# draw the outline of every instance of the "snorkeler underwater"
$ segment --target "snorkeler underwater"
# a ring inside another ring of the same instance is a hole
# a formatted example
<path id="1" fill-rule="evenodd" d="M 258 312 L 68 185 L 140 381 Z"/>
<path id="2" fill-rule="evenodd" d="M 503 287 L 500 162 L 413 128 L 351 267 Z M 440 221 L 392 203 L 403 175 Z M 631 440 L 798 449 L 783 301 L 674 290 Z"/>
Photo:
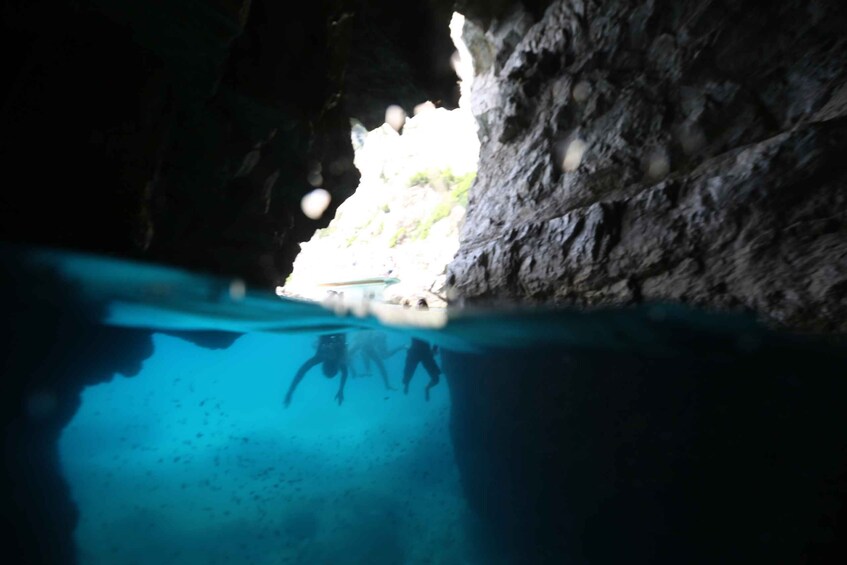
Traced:
<path id="1" fill-rule="evenodd" d="M 843 1 L 539 0 L 393 2 L 388 0 L 340 0 L 331 2 L 34 0 L 3 3 L 6 75 L 0 118 L 1 159 L 9 176 L 0 197 L 0 341 L 3 345 L 3 471 L 0 491 L 8 561 L 22 564 L 503 565 L 847 562 L 847 57 L 847 8 Z"/>

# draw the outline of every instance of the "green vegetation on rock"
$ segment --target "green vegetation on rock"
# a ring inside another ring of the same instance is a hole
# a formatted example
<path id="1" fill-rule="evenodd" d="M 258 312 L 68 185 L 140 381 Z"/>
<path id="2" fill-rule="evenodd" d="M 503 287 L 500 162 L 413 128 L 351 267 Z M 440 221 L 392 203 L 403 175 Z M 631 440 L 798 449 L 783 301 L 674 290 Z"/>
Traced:
<path id="1" fill-rule="evenodd" d="M 393 248 L 404 239 L 406 235 L 406 231 L 405 227 L 400 227 L 392 236 L 389 240 L 388 245 L 391 248 Z"/>
<path id="2" fill-rule="evenodd" d="M 454 195 L 457 202 L 464 207 L 467 207 L 469 191 L 476 176 L 476 172 L 469 172 L 458 179 L 451 193 Z"/>
<path id="3" fill-rule="evenodd" d="M 457 178 L 450 170 L 446 169 L 438 173 L 438 178 L 445 182 L 448 189 L 442 200 L 427 217 L 422 220 L 412 235 L 417 239 L 425 239 L 429 236 L 430 228 L 439 221 L 449 216 L 456 205 L 467 206 L 468 200 L 468 193 L 476 175 L 475 171 L 467 173 Z M 415 174 L 412 179 L 425 176 L 430 179 L 434 178 L 432 174 L 420 172 Z"/>

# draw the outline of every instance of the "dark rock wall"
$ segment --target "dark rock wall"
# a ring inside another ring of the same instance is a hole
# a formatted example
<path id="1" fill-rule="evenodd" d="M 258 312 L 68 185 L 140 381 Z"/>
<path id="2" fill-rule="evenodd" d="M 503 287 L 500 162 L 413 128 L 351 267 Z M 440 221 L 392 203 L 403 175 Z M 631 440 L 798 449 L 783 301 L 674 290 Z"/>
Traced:
<path id="1" fill-rule="evenodd" d="M 472 189 L 460 250 L 450 268 L 454 294 L 469 301 L 503 298 L 584 305 L 629 304 L 643 300 L 670 300 L 710 307 L 752 309 L 774 324 L 812 331 L 845 331 L 847 324 L 847 206 L 845 202 L 847 118 L 847 5 L 835 0 L 807 2 L 694 2 L 605 0 L 554 2 L 533 3 L 531 11 L 495 3 L 496 13 L 471 1 L 464 35 L 475 59 L 474 107 L 482 142 L 479 173 Z"/>
<path id="2" fill-rule="evenodd" d="M 590 306 L 672 301 L 710 308 L 752 311 L 772 325 L 815 332 L 847 331 L 847 35 L 847 6 L 842 2 L 591 1 L 483 2 L 464 1 L 465 39 L 475 60 L 472 108 L 480 127 L 480 167 L 448 281 L 458 302 L 502 304 L 505 300 Z M 843 563 L 847 557 L 847 467 L 843 412 L 836 398 L 844 396 L 844 354 L 775 335 L 761 341 L 701 334 L 684 324 L 651 334 L 660 323 L 640 321 L 641 346 L 625 350 L 546 347 L 472 355 L 445 352 L 444 367 L 452 397 L 451 432 L 466 497 L 482 521 L 491 563 Z"/>
<path id="3" fill-rule="evenodd" d="M 567 349 L 557 345 L 473 354 L 445 352 L 443 361 L 452 400 L 451 433 L 464 491 L 471 507 L 482 519 L 486 562 L 496 565 L 582 563 L 843 563 L 847 557 L 847 475 L 845 415 L 841 405 L 847 383 L 843 378 L 846 355 L 789 341 L 702 334 L 688 327 L 631 319 L 623 327 L 638 327 L 651 338 L 639 350 Z M 659 353 L 653 348 L 662 346 L 676 353 Z"/>
<path id="4" fill-rule="evenodd" d="M 7 534 L 7 553 L 14 562 L 62 564 L 76 562 L 72 536 L 78 513 L 61 473 L 58 442 L 62 429 L 69 423 L 79 406 L 81 392 L 86 386 L 107 382 L 117 373 L 132 377 L 140 371 L 143 362 L 153 351 L 151 332 L 104 327 L 95 322 L 101 309 L 78 300 L 73 288 L 57 283 L 60 279 L 49 270 L 28 268 L 20 261 L 11 261 L 4 248 L 0 263 L 0 352 L 2 356 L 3 393 L 0 402 L 0 421 L 3 433 L 3 465 L 0 477 L 0 505 L 3 529 Z"/>
<path id="5" fill-rule="evenodd" d="M 455 47 L 450 37 L 449 24 L 452 14 L 449 0 L 432 0 L 417 2 L 402 2 L 358 0 L 355 4 L 355 17 L 352 23 L 352 43 L 349 51 L 344 82 L 344 104 L 348 115 L 359 119 L 369 130 L 384 124 L 386 107 L 393 104 L 402 106 L 410 116 L 416 105 L 427 100 L 447 109 L 455 109 L 459 97 L 458 80 L 451 62 Z"/>
<path id="6" fill-rule="evenodd" d="M 0 423 L 3 433 L 3 465 L 0 474 L 0 506 L 3 527 L 11 541 L 8 552 L 16 563 L 38 563 L 61 564 L 76 562 L 76 551 L 72 536 L 77 523 L 78 512 L 62 474 L 58 450 L 59 435 L 76 414 L 84 388 L 107 382 L 116 376 L 133 377 L 139 373 L 145 360 L 154 353 L 151 330 L 107 327 L 100 324 L 104 306 L 87 301 L 73 284 L 63 279 L 60 274 L 31 262 L 25 250 L 0 245 L 0 358 L 2 362 L 3 395 L 0 399 Z M 222 331 L 173 331 L 168 333 L 204 348 L 217 349 L 229 347 L 241 335 Z"/>

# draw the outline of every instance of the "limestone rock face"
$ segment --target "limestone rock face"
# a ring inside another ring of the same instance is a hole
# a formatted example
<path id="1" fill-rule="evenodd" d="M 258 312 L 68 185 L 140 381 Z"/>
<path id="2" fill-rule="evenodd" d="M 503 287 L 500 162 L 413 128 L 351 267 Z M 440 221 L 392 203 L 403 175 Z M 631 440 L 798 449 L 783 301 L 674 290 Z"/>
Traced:
<path id="1" fill-rule="evenodd" d="M 777 325 L 812 331 L 847 330 L 847 207 L 845 201 L 847 130 L 847 51 L 842 30 L 847 28 L 847 8 L 835 1 L 781 3 L 778 10 L 752 1 L 718 3 L 604 0 L 551 3 L 540 17 L 518 7 L 489 18 L 485 12 L 465 24 L 465 39 L 475 59 L 473 109 L 480 126 L 480 169 L 471 194 L 459 252 L 449 270 L 455 295 L 469 301 L 502 298 L 585 305 L 634 303 L 643 300 L 670 300 L 710 307 L 751 309 Z"/>

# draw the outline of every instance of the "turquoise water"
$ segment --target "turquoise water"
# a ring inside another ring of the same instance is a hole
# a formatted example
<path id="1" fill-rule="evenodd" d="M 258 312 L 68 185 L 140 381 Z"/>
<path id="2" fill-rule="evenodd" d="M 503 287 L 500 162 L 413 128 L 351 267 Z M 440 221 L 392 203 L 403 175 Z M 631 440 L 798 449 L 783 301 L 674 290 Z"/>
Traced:
<path id="1" fill-rule="evenodd" d="M 446 385 L 434 389 L 430 403 L 423 401 L 424 374 L 417 374 L 408 397 L 397 391 L 386 391 L 377 375 L 349 380 L 344 405 L 333 402 L 339 379 L 327 380 L 317 368 L 307 375 L 287 410 L 281 402 L 298 365 L 314 351 L 311 337 L 253 334 L 242 337 L 226 351 L 209 351 L 171 336 L 155 335 L 155 351 L 135 378 L 116 377 L 113 381 L 86 389 L 80 410 L 63 433 L 60 445 L 64 470 L 82 514 L 76 536 L 82 563 L 472 563 L 461 532 L 468 511 L 463 501 L 447 428 L 449 399 Z M 402 374 L 402 355 L 395 355 L 386 365 L 396 386 Z M 398 346 L 405 343 L 400 336 L 391 336 Z"/>
<path id="2" fill-rule="evenodd" d="M 707 314 L 679 306 L 657 304 L 587 313 L 564 309 L 502 308 L 498 310 L 419 313 L 382 307 L 347 310 L 285 300 L 234 281 L 108 258 L 46 250 L 3 249 L 4 273 L 15 272 L 9 319 L 46 342 L 42 366 L 82 367 L 81 381 L 91 382 L 101 364 L 86 354 L 116 360 L 109 379 L 83 388 L 78 408 L 57 439 L 59 467 L 79 512 L 73 531 L 74 552 L 81 564 L 239 563 L 503 565 L 521 563 L 676 562 L 696 546 L 699 562 L 752 562 L 787 555 L 806 558 L 839 549 L 847 497 L 844 349 L 841 342 L 773 333 L 748 316 Z M 343 332 L 351 344 L 360 331 L 383 331 L 389 349 L 406 347 L 414 337 L 439 346 L 436 361 L 446 373 L 425 401 L 426 372 L 419 366 L 406 395 L 401 389 L 405 349 L 385 361 L 392 390 L 386 390 L 377 370 L 354 357 L 359 377 L 349 377 L 341 406 L 335 399 L 340 377 L 326 378 L 317 366 L 306 375 L 287 409 L 282 400 L 298 367 L 314 354 L 319 335 Z M 32 427 L 49 415 L 62 388 L 36 370 L 27 406 Z M 152 336 L 152 350 L 112 350 L 110 334 Z"/>

